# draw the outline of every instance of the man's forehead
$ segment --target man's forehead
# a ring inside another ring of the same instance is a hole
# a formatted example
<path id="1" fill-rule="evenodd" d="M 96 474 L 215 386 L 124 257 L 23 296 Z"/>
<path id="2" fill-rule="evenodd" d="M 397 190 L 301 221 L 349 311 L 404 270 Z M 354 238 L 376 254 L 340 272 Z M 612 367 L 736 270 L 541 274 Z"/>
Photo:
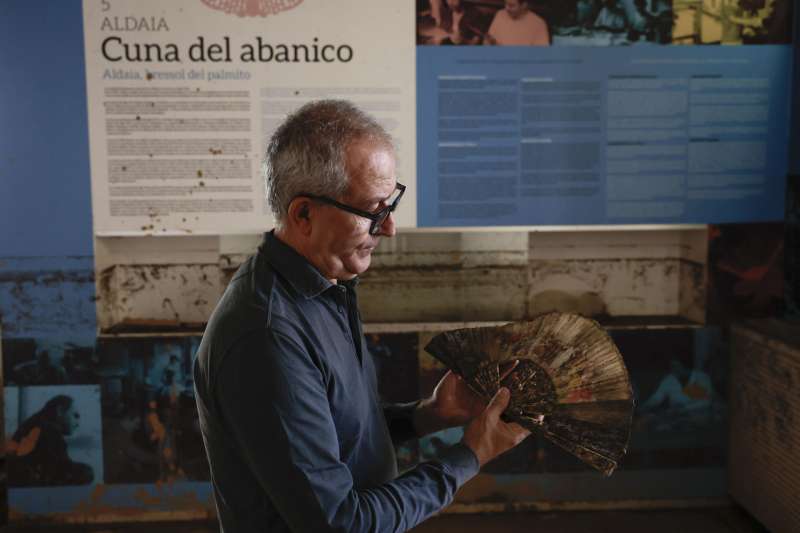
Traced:
<path id="1" fill-rule="evenodd" d="M 347 154 L 347 170 L 353 195 L 372 197 L 379 200 L 389 195 L 394 188 L 395 179 L 396 159 L 393 147 L 381 142 L 368 140 L 352 142 L 348 147 Z"/>
<path id="2" fill-rule="evenodd" d="M 362 176 L 356 179 L 351 179 L 348 195 L 352 199 L 370 203 L 377 203 L 390 197 L 396 188 L 396 178 L 393 176 Z"/>
<path id="3" fill-rule="evenodd" d="M 363 138 L 355 139 L 349 143 L 346 148 L 346 157 L 348 165 L 359 165 L 367 163 L 376 157 L 387 153 L 395 158 L 394 148 L 392 145 L 381 140 L 367 137 Z"/>

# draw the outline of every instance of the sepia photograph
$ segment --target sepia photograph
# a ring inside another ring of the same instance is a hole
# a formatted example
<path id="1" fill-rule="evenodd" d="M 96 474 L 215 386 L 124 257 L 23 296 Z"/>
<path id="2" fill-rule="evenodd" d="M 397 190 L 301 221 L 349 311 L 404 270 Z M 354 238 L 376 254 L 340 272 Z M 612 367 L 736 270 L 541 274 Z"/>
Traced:
<path id="1" fill-rule="evenodd" d="M 742 45 L 787 44 L 792 40 L 792 21 L 793 0 L 672 0 L 675 19 L 673 38 L 674 44 L 703 45 Z"/>
<path id="2" fill-rule="evenodd" d="M 547 2 L 528 0 L 417 0 L 417 45 L 488 45 L 511 46 L 549 46 L 551 42 L 551 32 L 546 17 L 553 12 Z"/>

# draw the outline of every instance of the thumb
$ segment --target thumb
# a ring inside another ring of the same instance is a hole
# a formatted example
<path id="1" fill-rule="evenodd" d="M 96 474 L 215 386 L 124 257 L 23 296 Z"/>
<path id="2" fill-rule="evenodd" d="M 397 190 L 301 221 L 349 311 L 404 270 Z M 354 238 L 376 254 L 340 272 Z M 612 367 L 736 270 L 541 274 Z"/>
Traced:
<path id="1" fill-rule="evenodd" d="M 487 406 L 486 411 L 487 414 L 497 417 L 505 410 L 509 403 L 510 399 L 510 391 L 505 387 L 501 387 L 493 397 Z"/>

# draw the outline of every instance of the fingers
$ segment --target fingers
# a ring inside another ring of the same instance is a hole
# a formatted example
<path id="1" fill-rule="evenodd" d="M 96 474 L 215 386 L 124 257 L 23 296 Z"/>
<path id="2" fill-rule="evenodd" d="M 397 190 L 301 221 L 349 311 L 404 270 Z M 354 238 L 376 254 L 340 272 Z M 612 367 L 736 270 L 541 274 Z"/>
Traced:
<path id="1" fill-rule="evenodd" d="M 443 376 L 440 381 L 444 381 L 448 379 L 460 381 L 461 380 L 463 380 L 462 376 L 450 369 L 448 369 L 446 373 Z"/>
<path id="2" fill-rule="evenodd" d="M 512 422 L 510 423 L 506 423 L 506 426 L 513 432 L 513 436 L 514 446 L 520 443 L 531 434 L 531 431 L 525 428 L 517 423 Z"/>
<path id="3" fill-rule="evenodd" d="M 506 408 L 510 400 L 510 391 L 505 387 L 501 387 L 492 398 L 486 408 L 487 415 L 500 418 L 499 417 Z"/>
<path id="4" fill-rule="evenodd" d="M 507 422 L 506 425 L 510 428 L 516 432 L 526 432 L 530 433 L 531 432 L 519 424 L 515 422 Z"/>
<path id="5" fill-rule="evenodd" d="M 505 424 L 516 433 L 522 434 L 525 436 L 529 435 L 532 432 L 526 428 L 515 422 L 510 422 Z"/>

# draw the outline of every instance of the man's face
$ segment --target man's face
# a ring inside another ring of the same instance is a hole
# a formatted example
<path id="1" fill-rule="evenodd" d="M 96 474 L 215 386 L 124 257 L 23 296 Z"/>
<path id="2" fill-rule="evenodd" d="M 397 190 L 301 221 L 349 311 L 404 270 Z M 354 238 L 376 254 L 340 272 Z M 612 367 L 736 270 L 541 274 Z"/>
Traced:
<path id="1" fill-rule="evenodd" d="M 344 280 L 351 279 L 367 270 L 371 261 L 371 253 L 378 244 L 380 236 L 392 237 L 395 233 L 393 214 L 386 218 L 377 235 L 369 235 L 371 220 L 342 210 L 330 205 L 318 204 L 319 220 L 312 226 L 311 245 L 314 255 L 314 263 L 326 278 Z M 347 150 L 347 170 L 350 180 L 349 189 L 344 196 L 336 200 L 353 207 L 372 213 L 386 206 L 386 200 L 392 196 L 396 183 L 396 164 L 394 150 L 374 141 L 363 140 L 351 143 Z"/>
<path id="2" fill-rule="evenodd" d="M 526 7 L 524 0 L 505 0 L 505 8 L 511 18 L 516 19 L 520 17 L 523 13 Z"/>

